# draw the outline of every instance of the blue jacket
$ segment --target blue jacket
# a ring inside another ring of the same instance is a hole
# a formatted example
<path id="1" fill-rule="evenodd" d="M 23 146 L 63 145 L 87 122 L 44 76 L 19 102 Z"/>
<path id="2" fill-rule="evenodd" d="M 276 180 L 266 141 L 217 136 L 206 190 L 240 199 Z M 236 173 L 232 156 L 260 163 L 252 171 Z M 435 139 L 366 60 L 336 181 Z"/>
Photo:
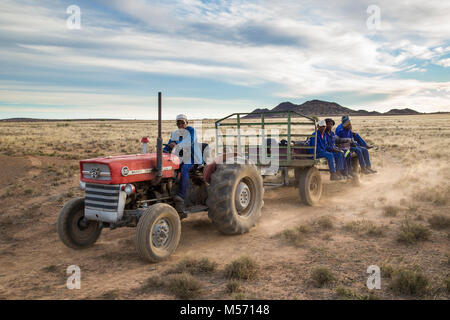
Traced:
<path id="1" fill-rule="evenodd" d="M 336 135 L 341 138 L 350 138 L 355 140 L 357 144 L 363 147 L 364 147 L 368 144 L 358 135 L 360 134 L 354 134 L 353 131 L 348 129 L 344 128 L 342 124 L 339 124 L 336 129 Z"/>
<path id="2" fill-rule="evenodd" d="M 177 146 L 176 147 L 179 151 L 186 148 L 191 148 L 190 156 L 191 160 L 190 161 L 191 164 L 202 164 L 203 160 L 202 157 L 201 146 L 198 142 L 196 132 L 194 128 L 190 126 L 187 126 L 186 129 L 178 129 L 172 132 L 170 139 L 168 143 L 176 142 Z M 163 150 L 165 152 L 170 152 L 170 151 L 167 145 Z"/>
<path id="3" fill-rule="evenodd" d="M 330 132 L 327 132 L 325 129 L 325 135 L 327 147 L 329 148 L 328 150 L 332 149 L 336 147 L 335 142 L 336 144 L 336 136 L 334 132 L 330 130 Z"/>
<path id="4" fill-rule="evenodd" d="M 325 131 L 322 138 L 322 136 L 319 131 L 315 131 L 317 132 L 312 133 L 312 136 L 309 140 L 309 146 L 311 146 L 313 147 L 315 143 L 315 138 L 317 135 L 318 139 L 317 138 L 316 154 L 317 154 L 325 152 L 329 149 L 327 145 Z M 314 153 L 314 149 L 309 149 L 309 153 L 313 154 Z"/>

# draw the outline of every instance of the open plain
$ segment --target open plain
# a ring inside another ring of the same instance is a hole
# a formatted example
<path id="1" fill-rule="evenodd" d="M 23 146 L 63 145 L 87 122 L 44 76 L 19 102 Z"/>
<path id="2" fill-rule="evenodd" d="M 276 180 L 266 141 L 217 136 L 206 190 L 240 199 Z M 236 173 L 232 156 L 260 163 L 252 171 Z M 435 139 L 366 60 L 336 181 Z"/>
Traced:
<path id="1" fill-rule="evenodd" d="M 435 115 L 352 117 L 353 128 L 368 141 L 378 146 L 378 150 L 370 152 L 377 175 L 364 176 L 359 187 L 346 182 L 330 182 L 327 174 L 323 173 L 324 191 L 319 206 L 309 207 L 301 204 L 296 187 L 266 189 L 261 221 L 249 234 L 226 237 L 213 228 L 205 211 L 182 220 L 182 234 L 179 247 L 169 259 L 161 263 L 149 264 L 140 260 L 135 249 L 135 229 L 104 230 L 99 240 L 93 247 L 80 251 L 71 250 L 62 244 L 56 232 L 57 216 L 64 203 L 83 193 L 79 188 L 79 160 L 98 156 L 139 153 L 141 136 L 148 135 L 155 145 L 156 121 L 34 122 L 0 122 L 0 299 L 170 299 L 179 298 L 226 299 L 448 299 L 450 295 L 450 114 Z M 66 268 L 77 264 L 81 270 L 81 290 L 68 290 Z M 381 289 L 369 290 L 366 285 L 368 277 L 367 268 L 372 265 L 381 267 Z M 166 120 L 163 125 L 163 135 L 166 142 L 175 124 Z M 238 262 L 249 270 L 248 276 L 231 272 Z M 204 128 L 213 128 L 213 120 L 204 120 Z M 180 290 L 179 282 L 185 284 L 189 290 Z"/>

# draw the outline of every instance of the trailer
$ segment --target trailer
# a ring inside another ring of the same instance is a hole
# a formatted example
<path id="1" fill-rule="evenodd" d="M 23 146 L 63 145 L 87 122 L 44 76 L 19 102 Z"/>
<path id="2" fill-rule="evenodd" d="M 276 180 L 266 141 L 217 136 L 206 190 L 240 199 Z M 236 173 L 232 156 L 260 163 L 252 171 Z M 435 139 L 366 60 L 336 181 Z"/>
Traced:
<path id="1" fill-rule="evenodd" d="M 329 171 L 326 160 L 322 158 L 317 159 L 317 140 L 312 147 L 308 142 L 313 132 L 317 132 L 317 119 L 292 111 L 270 111 L 255 113 L 233 113 L 215 122 L 216 138 L 216 153 L 220 158 L 220 154 L 235 153 L 257 166 L 262 177 L 273 176 L 281 176 L 278 182 L 269 182 L 264 179 L 264 186 L 290 186 L 295 185 L 299 190 L 299 194 L 303 203 L 313 206 L 319 202 L 322 194 L 322 186 L 321 171 Z M 353 183 L 359 184 L 360 174 L 359 165 L 356 155 L 352 154 Z M 293 170 L 294 183 L 290 178 Z"/>

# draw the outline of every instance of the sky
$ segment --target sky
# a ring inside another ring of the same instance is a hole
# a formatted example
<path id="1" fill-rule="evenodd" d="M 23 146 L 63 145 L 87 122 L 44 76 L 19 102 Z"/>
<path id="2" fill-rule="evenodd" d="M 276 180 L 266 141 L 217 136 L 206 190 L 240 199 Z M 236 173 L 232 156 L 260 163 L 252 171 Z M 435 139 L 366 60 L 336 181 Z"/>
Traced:
<path id="1" fill-rule="evenodd" d="M 421 112 L 450 111 L 450 1 L 432 0 L 325 1 L 319 0 L 223 0 L 82 0 L 59 1 L 49 0 L 0 0 L 0 118 L 24 117 L 57 119 L 85 118 L 157 119 L 157 91 L 163 93 L 163 119 L 172 119 L 181 112 L 193 119 L 218 118 L 236 112 L 250 112 L 256 108 L 271 108 L 287 100 L 297 104 L 314 99 L 336 102 L 346 107 L 384 112 L 394 108 L 411 108 Z M 68 7 L 74 5 L 80 9 L 80 15 Z"/>

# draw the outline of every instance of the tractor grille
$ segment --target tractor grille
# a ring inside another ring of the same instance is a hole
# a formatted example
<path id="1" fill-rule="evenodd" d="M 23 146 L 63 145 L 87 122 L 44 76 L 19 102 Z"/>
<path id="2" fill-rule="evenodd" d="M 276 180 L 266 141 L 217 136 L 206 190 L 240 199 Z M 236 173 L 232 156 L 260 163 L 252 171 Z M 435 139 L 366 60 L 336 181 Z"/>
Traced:
<path id="1" fill-rule="evenodd" d="M 119 198 L 120 190 L 120 185 L 112 185 L 90 184 L 86 183 L 85 203 L 85 207 L 87 208 L 99 210 L 104 211 L 117 211 L 118 209 Z"/>

